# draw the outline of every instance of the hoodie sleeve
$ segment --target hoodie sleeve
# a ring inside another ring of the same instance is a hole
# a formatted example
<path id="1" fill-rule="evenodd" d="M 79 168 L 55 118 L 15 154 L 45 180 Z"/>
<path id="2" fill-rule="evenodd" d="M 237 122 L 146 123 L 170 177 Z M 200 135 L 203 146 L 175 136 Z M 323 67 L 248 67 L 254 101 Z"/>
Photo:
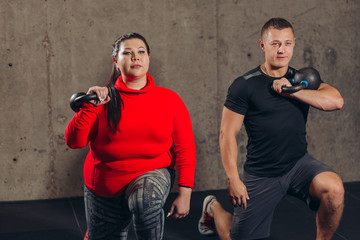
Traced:
<path id="1" fill-rule="evenodd" d="M 193 188 L 194 184 L 194 180 L 196 161 L 195 145 L 194 138 L 190 116 L 188 111 L 185 105 L 179 96 L 175 106 L 176 112 L 174 120 L 173 141 L 174 141 L 176 160 L 176 167 L 178 171 L 178 185 L 184 186 L 188 187 Z"/>
<path id="2" fill-rule="evenodd" d="M 98 120 L 97 107 L 94 106 L 88 103 L 84 103 L 84 106 L 80 110 L 80 111 L 75 114 L 72 119 L 69 123 L 65 131 L 65 140 L 67 145 L 71 148 L 82 148 L 86 146 L 89 142 L 94 134 L 96 134 L 97 128 L 96 128 Z"/>

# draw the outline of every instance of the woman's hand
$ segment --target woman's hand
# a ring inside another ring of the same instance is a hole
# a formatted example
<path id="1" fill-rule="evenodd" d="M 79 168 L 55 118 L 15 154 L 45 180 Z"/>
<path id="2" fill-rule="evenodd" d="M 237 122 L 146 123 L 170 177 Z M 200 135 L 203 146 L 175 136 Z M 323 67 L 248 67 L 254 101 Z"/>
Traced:
<path id="1" fill-rule="evenodd" d="M 91 100 L 90 102 L 96 105 L 97 106 L 108 103 L 111 99 L 108 94 L 108 89 L 109 88 L 105 87 L 94 86 L 90 88 L 89 89 L 87 93 L 87 94 L 96 93 L 97 96 L 99 100 Z"/>
<path id="2" fill-rule="evenodd" d="M 167 216 L 168 217 L 175 219 L 178 219 L 186 217 L 189 213 L 190 209 L 190 201 L 192 189 L 190 188 L 183 187 L 179 187 L 179 194 L 177 198 L 174 201 Z"/>

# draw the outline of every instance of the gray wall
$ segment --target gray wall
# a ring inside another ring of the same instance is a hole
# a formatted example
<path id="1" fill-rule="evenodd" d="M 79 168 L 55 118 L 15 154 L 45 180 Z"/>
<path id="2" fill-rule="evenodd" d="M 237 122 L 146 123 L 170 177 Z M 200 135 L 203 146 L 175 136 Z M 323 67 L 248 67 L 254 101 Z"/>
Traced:
<path id="1" fill-rule="evenodd" d="M 7 201 L 69 197 L 82 195 L 82 165 L 88 149 L 72 150 L 64 144 L 64 130 L 73 114 L 69 106 L 69 98 L 72 93 L 87 90 L 90 86 L 107 84 L 112 65 L 111 55 L 111 45 L 116 38 L 125 32 L 139 32 L 147 38 L 152 51 L 150 71 L 158 85 L 175 90 L 183 99 L 191 114 L 197 148 L 197 166 L 194 190 L 222 189 L 227 187 L 218 147 L 218 135 L 222 107 L 228 86 L 238 76 L 263 62 L 263 54 L 258 44 L 260 27 L 271 17 L 284 17 L 294 24 L 297 41 L 292 66 L 298 68 L 311 65 L 319 70 L 324 80 L 340 90 L 345 100 L 344 109 L 336 112 L 322 112 L 312 109 L 309 116 L 308 131 L 309 151 L 317 158 L 332 166 L 345 181 L 360 181 L 359 146 L 360 92 L 359 56 L 360 2 L 355 0 L 307 0 L 299 1 L 277 0 L 273 1 L 259 0 L 244 1 L 238 0 L 181 0 L 145 0 L 131 1 L 109 0 L 101 1 L 79 0 L 52 0 L 12 1 L 0 0 L 0 63 L 1 95 L 0 186 L 0 200 Z M 239 167 L 245 160 L 246 135 L 243 129 L 239 136 Z"/>

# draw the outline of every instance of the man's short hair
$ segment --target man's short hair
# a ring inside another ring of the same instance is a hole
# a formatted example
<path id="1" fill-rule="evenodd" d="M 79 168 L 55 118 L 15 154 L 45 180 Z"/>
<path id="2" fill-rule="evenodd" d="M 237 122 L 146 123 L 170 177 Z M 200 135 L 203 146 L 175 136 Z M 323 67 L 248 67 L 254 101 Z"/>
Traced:
<path id="1" fill-rule="evenodd" d="M 293 27 L 290 22 L 282 18 L 271 18 L 264 24 L 261 30 L 261 38 L 263 38 L 263 36 L 268 30 L 272 28 L 274 29 L 281 30 L 286 28 L 290 28 L 294 34 L 294 30 Z"/>

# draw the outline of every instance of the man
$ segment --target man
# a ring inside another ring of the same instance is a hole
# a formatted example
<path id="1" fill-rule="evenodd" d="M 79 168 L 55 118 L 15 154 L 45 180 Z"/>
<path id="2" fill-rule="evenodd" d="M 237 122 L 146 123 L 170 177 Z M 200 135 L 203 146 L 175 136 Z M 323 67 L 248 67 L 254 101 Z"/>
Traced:
<path id="1" fill-rule="evenodd" d="M 261 31 L 260 46 L 265 54 L 265 62 L 234 81 L 230 87 L 223 109 L 219 143 L 222 160 L 227 176 L 229 198 L 235 208 L 233 215 L 224 210 L 214 196 L 209 196 L 205 198 L 203 206 L 203 213 L 199 222 L 199 232 L 205 235 L 215 233 L 215 228 L 221 239 L 258 239 L 268 237 L 270 233 L 270 227 L 275 207 L 286 194 L 290 194 L 306 202 L 312 210 L 316 210 L 317 239 L 330 239 L 338 225 L 343 211 L 344 191 L 341 179 L 332 169 L 315 159 L 307 153 L 306 132 L 306 122 L 309 106 L 325 111 L 329 111 L 341 109 L 343 105 L 343 99 L 338 91 L 326 83 L 322 82 L 317 90 L 302 90 L 290 94 L 282 91 L 282 86 L 292 86 L 289 80 L 294 77 L 296 70 L 289 66 L 295 44 L 295 39 L 292 25 L 284 19 L 274 18 L 266 22 Z M 247 157 L 244 167 L 243 181 L 240 180 L 237 165 L 237 147 L 236 136 L 244 123 L 248 136 Z"/>

